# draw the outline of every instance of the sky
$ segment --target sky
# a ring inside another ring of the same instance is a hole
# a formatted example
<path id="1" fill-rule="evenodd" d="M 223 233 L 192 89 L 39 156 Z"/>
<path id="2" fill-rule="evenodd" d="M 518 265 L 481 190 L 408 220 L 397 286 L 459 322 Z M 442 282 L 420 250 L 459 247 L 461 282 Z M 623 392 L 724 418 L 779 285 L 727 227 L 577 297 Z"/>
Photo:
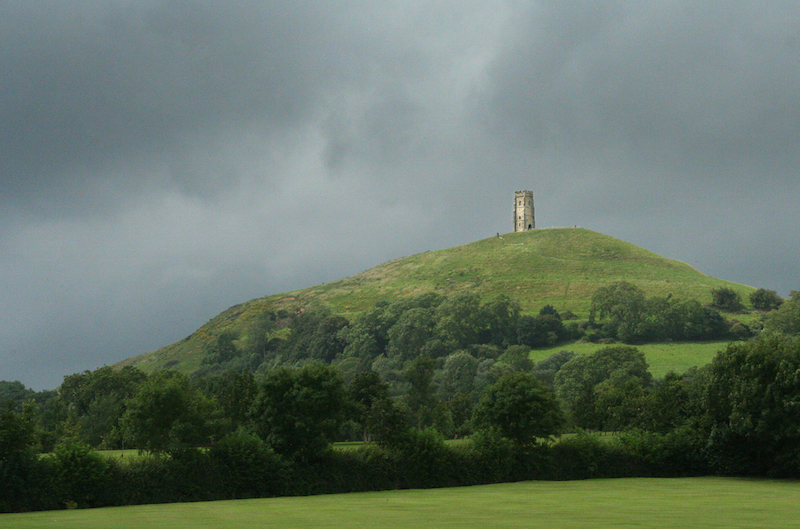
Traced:
<path id="1" fill-rule="evenodd" d="M 181 340 L 224 309 L 247 300 L 344 278 L 396 257 L 455 246 L 512 231 L 513 191 L 527 189 L 534 192 L 537 227 L 579 226 L 610 235 L 689 264 L 711 276 L 777 291 L 782 297 L 800 286 L 800 229 L 800 3 L 793 1 L 641 1 L 411 0 L 352 1 L 0 0 L 0 339 L 0 380 L 18 380 L 36 390 L 56 388 L 66 375 L 110 364 Z"/>

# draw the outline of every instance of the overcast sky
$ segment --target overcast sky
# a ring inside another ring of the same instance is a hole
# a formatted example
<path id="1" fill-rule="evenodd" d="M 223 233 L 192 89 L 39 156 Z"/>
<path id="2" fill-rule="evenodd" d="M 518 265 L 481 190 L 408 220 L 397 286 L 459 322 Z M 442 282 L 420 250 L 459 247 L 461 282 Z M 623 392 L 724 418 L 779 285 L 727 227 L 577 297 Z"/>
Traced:
<path id="1" fill-rule="evenodd" d="M 18 380 L 35 389 L 53 389 L 69 374 L 106 365 L 180 340 L 227 307 L 250 299 L 346 277 L 396 257 L 455 246 L 512 230 L 511 210 L 514 190 L 534 191 L 538 227 L 581 225 L 685 262 L 712 276 L 787 293 L 800 287 L 800 229 L 800 3 L 793 1 L 655 2 L 509 1 L 79 1 L 0 0 L 0 380 Z"/>

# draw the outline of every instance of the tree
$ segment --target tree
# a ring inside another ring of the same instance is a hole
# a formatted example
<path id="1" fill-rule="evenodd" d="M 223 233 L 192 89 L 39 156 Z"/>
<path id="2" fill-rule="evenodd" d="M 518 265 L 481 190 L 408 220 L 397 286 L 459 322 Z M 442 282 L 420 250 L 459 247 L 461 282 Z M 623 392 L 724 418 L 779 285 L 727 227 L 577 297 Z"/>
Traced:
<path id="1" fill-rule="evenodd" d="M 637 348 L 628 346 L 610 346 L 602 348 L 591 355 L 577 356 L 565 363 L 555 375 L 554 380 L 557 395 L 566 403 L 576 425 L 585 428 L 597 429 L 602 428 L 607 420 L 598 404 L 598 399 L 602 393 L 619 395 L 620 390 L 612 390 L 612 387 L 621 383 L 629 384 L 628 380 L 634 377 L 643 388 L 648 388 L 653 380 L 648 370 L 648 365 L 644 356 Z M 607 381 L 612 381 L 608 383 L 598 390 L 598 386 Z"/>
<path id="2" fill-rule="evenodd" d="M 371 439 L 371 433 L 367 425 L 369 415 L 374 405 L 379 401 L 387 399 L 389 388 L 388 384 L 383 381 L 378 373 L 374 371 L 356 373 L 348 388 L 348 398 L 353 407 L 352 411 L 354 420 L 363 428 L 364 440 L 367 441 Z"/>
<path id="3" fill-rule="evenodd" d="M 630 283 L 624 281 L 620 281 L 598 289 L 592 296 L 590 312 L 590 321 L 594 321 L 596 317 L 601 320 L 607 317 L 616 322 L 633 322 L 637 320 L 637 316 L 641 313 L 645 303 L 645 295 L 641 289 Z"/>
<path id="4" fill-rule="evenodd" d="M 142 384 L 134 397 L 129 400 L 127 408 L 121 420 L 123 431 L 127 440 L 140 449 L 175 456 L 183 454 L 208 445 L 222 432 L 221 414 L 218 404 L 192 385 L 186 376 L 173 371 L 163 371 L 152 375 Z"/>
<path id="5" fill-rule="evenodd" d="M 43 461 L 38 457 L 35 430 L 35 421 L 36 407 L 31 403 L 25 404 L 21 413 L 16 412 L 14 402 L 10 400 L 0 406 L 0 468 L 0 512 L 9 512 L 32 509 L 30 505 L 45 504 L 44 508 L 55 508 L 46 504 L 46 497 L 51 495 L 49 477 L 42 472 Z"/>
<path id="6" fill-rule="evenodd" d="M 79 439 L 92 446 L 120 447 L 122 435 L 119 428 L 119 422 L 126 408 L 126 403 L 137 391 L 139 387 L 147 377 L 145 373 L 134 367 L 128 366 L 118 370 L 105 366 L 95 370 L 66 376 L 59 390 L 60 399 L 67 407 L 70 416 L 77 427 Z"/>
<path id="7" fill-rule="evenodd" d="M 264 440 L 279 454 L 303 460 L 309 460 L 322 453 L 335 439 L 346 417 L 347 407 L 347 396 L 343 380 L 335 369 L 323 364 L 308 364 L 298 371 L 282 368 L 270 371 L 260 385 L 258 394 L 250 412 L 256 434 Z"/>
<path id="8" fill-rule="evenodd" d="M 507 347 L 516 342 L 516 328 L 521 309 L 518 303 L 505 296 L 500 296 L 481 307 L 481 318 L 485 326 L 481 333 L 480 340 L 481 343 L 489 343 L 503 347 Z"/>
<path id="9" fill-rule="evenodd" d="M 790 299 L 784 303 L 776 310 L 771 312 L 765 316 L 765 328 L 770 330 L 792 335 L 796 335 L 800 334 L 800 291 L 796 290 L 790 292 Z"/>
<path id="10" fill-rule="evenodd" d="M 201 383 L 203 390 L 215 398 L 221 407 L 225 417 L 229 422 L 232 430 L 245 426 L 248 420 L 248 414 L 257 392 L 257 387 L 253 374 L 248 371 L 240 372 L 230 369 L 219 375 L 205 378 Z"/>
<path id="11" fill-rule="evenodd" d="M 484 391 L 475 409 L 474 419 L 476 428 L 487 429 L 496 429 L 504 437 L 509 439 L 520 447 L 532 446 L 542 439 L 548 439 L 559 434 L 565 422 L 564 416 L 553 393 L 542 385 L 529 373 L 517 372 L 504 377 Z"/>
<path id="12" fill-rule="evenodd" d="M 516 340 L 517 344 L 526 346 L 530 348 L 547 346 L 556 344 L 565 337 L 566 332 L 562 321 L 557 312 L 553 314 L 554 309 L 548 304 L 537 317 L 527 316 L 522 316 L 517 319 Z"/>
<path id="13" fill-rule="evenodd" d="M 576 352 L 562 350 L 537 363 L 533 368 L 532 374 L 547 387 L 553 389 L 555 374 L 560 370 L 562 366 L 577 356 Z"/>
<path id="14" fill-rule="evenodd" d="M 435 403 L 433 380 L 435 361 L 426 356 L 420 356 L 415 359 L 404 372 L 404 378 L 410 385 L 404 401 L 410 413 L 412 425 L 421 428 L 433 425 Z"/>
<path id="15" fill-rule="evenodd" d="M 470 394 L 473 389 L 478 367 L 478 360 L 469 353 L 465 351 L 459 351 L 450 355 L 445 359 L 444 366 L 441 372 L 441 380 L 439 388 L 439 394 L 444 398 L 448 398 L 458 393 Z"/>
<path id="16" fill-rule="evenodd" d="M 346 340 L 348 320 L 344 317 L 331 314 L 330 309 L 316 307 L 298 316 L 293 322 L 291 335 L 286 345 L 291 359 L 296 361 L 309 360 L 318 360 L 329 363 L 342 354 L 347 344 Z"/>
<path id="17" fill-rule="evenodd" d="M 768 290 L 760 288 L 751 293 L 749 298 L 754 308 L 767 311 L 777 309 L 783 303 L 783 299 L 779 296 L 775 290 Z"/>
<path id="18" fill-rule="evenodd" d="M 248 367 L 253 370 L 257 369 L 260 364 L 265 360 L 269 352 L 274 350 L 276 345 L 280 342 L 275 342 L 272 333 L 276 328 L 276 314 L 271 311 L 263 310 L 255 315 L 248 323 L 245 328 L 244 335 L 246 336 L 245 347 L 245 351 L 248 356 Z"/>
<path id="19" fill-rule="evenodd" d="M 453 422 L 455 434 L 462 437 L 472 433 L 472 418 L 474 410 L 474 402 L 472 396 L 462 393 L 456 393 L 447 403 Z"/>
<path id="20" fill-rule="evenodd" d="M 554 378 L 557 394 L 568 403 L 575 400 L 585 386 L 593 387 L 611 377 L 618 372 L 641 379 L 648 385 L 652 379 L 644 354 L 635 347 L 627 346 L 608 346 L 600 349 L 593 354 L 576 356 L 563 365 L 556 374 Z"/>
<path id="21" fill-rule="evenodd" d="M 33 455 L 36 443 L 35 428 L 35 406 L 27 405 L 21 413 L 16 413 L 14 403 L 9 400 L 6 404 L 5 408 L 0 414 L 0 463 L 20 455 L 29 456 Z"/>
<path id="22" fill-rule="evenodd" d="M 372 435 L 372 439 L 380 446 L 395 448 L 400 447 L 406 439 L 409 427 L 409 419 L 406 413 L 391 400 L 387 398 L 378 400 L 374 402 L 370 409 L 366 419 L 366 427 Z"/>
<path id="23" fill-rule="evenodd" d="M 507 348 L 505 352 L 500 355 L 497 359 L 497 363 L 505 364 L 510 366 L 517 371 L 525 371 L 529 372 L 533 369 L 534 365 L 530 358 L 530 349 L 525 346 L 515 345 Z"/>
<path id="24" fill-rule="evenodd" d="M 723 287 L 722 287 L 711 290 L 712 298 L 712 306 L 728 312 L 735 312 L 740 310 L 742 308 L 740 294 L 731 288 Z"/>
<path id="25" fill-rule="evenodd" d="M 20 381 L 6 381 L 2 380 L 0 383 L 0 404 L 4 404 L 11 400 L 17 408 L 21 409 L 22 404 L 26 401 L 33 398 L 36 392 L 27 388 Z"/>
<path id="26" fill-rule="evenodd" d="M 638 426 L 644 430 L 661 434 L 665 434 L 685 424 L 694 414 L 691 405 L 690 385 L 686 378 L 671 372 L 657 382 L 654 387 L 645 397 L 642 402 L 642 409 L 638 419 Z"/>
<path id="27" fill-rule="evenodd" d="M 217 335 L 216 339 L 206 344 L 204 351 L 205 356 L 202 360 L 202 364 L 220 364 L 231 360 L 239 355 L 239 351 L 233 341 L 237 339 L 237 335 L 231 331 L 223 331 Z"/>
<path id="28" fill-rule="evenodd" d="M 455 348 L 462 348 L 472 344 L 477 343 L 480 332 L 483 327 L 481 317 L 480 297 L 476 294 L 465 292 L 460 292 L 445 299 L 436 309 L 437 322 L 434 331 L 434 336 Z"/>
<path id="29" fill-rule="evenodd" d="M 797 337 L 771 333 L 764 333 L 754 340 L 729 344 L 712 362 L 706 397 L 709 426 L 709 451 L 718 470 L 727 473 L 751 475 L 769 475 L 777 477 L 800 477 L 800 455 L 797 449 L 800 444 L 800 341 Z"/>
<path id="30" fill-rule="evenodd" d="M 398 355 L 406 361 L 417 357 L 424 346 L 431 338 L 436 321 L 433 311 L 427 308 L 417 307 L 405 311 L 388 331 L 389 341 L 386 354 Z"/>
<path id="31" fill-rule="evenodd" d="M 596 416 L 594 420 L 597 424 L 596 428 L 605 431 L 620 431 L 637 425 L 639 417 L 646 394 L 640 379 L 636 377 L 627 375 L 621 372 L 616 372 L 614 376 L 594 386 L 594 399 Z"/>

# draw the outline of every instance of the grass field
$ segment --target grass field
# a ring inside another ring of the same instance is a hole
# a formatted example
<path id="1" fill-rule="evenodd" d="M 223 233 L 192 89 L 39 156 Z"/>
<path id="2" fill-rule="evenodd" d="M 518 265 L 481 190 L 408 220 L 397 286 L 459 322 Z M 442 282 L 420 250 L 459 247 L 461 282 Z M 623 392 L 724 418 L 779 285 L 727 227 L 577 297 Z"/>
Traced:
<path id="1" fill-rule="evenodd" d="M 693 366 L 703 366 L 710 363 L 717 353 L 725 348 L 729 341 L 716 341 L 714 342 L 699 342 L 685 343 L 675 342 L 637 345 L 636 347 L 644 354 L 649 365 L 650 371 L 654 377 L 659 378 L 671 371 L 681 374 Z M 549 348 L 537 349 L 532 351 L 530 357 L 534 363 L 541 361 L 562 350 L 572 351 L 579 354 L 590 354 L 609 345 L 590 343 L 577 343 L 563 344 Z"/>
<path id="2" fill-rule="evenodd" d="M 29 529 L 82 529 L 187 528 L 191 529 L 286 528 L 394 528 L 449 527 L 462 529 L 495 527 L 546 528 L 735 528 L 796 528 L 800 522 L 800 482 L 711 478 L 684 479 L 628 479 L 557 482 L 529 482 L 460 488 L 360 493 L 304 497 L 174 504 L 0 515 L 0 528 Z"/>

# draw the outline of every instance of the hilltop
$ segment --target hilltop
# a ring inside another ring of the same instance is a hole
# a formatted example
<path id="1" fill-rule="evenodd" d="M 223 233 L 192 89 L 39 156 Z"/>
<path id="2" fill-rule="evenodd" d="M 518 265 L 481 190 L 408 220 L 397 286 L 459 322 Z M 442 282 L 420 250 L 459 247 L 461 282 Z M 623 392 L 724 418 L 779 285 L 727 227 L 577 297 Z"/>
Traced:
<path id="1" fill-rule="evenodd" d="M 592 294 L 599 288 L 618 281 L 627 281 L 642 289 L 649 296 L 672 296 L 683 299 L 693 299 L 705 304 L 711 303 L 711 289 L 724 287 L 736 290 L 745 301 L 754 288 L 710 277 L 684 263 L 669 259 L 624 241 L 582 228 L 535 230 L 506 234 L 443 250 L 425 252 L 387 262 L 350 277 L 322 285 L 263 297 L 227 309 L 184 339 L 161 349 L 120 362 L 116 366 L 133 365 L 147 372 L 171 368 L 187 373 L 193 372 L 200 366 L 205 345 L 225 331 L 233 331 L 240 341 L 247 341 L 248 324 L 267 311 L 292 313 L 316 306 L 327 306 L 332 312 L 350 319 L 381 301 L 391 301 L 430 292 L 448 295 L 462 291 L 477 293 L 485 302 L 503 294 L 517 301 L 524 312 L 534 313 L 548 303 L 560 311 L 570 311 L 582 318 L 587 317 Z"/>

